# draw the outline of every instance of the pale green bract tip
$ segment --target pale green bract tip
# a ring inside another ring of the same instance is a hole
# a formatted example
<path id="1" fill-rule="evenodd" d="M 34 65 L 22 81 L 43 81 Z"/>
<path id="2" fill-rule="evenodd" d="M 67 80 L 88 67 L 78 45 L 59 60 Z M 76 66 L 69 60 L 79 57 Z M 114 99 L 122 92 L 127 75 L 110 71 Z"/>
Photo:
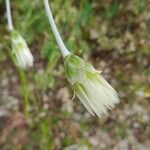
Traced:
<path id="1" fill-rule="evenodd" d="M 97 71 L 92 65 L 85 61 L 81 58 L 75 55 L 69 54 L 71 55 L 66 56 L 64 60 L 66 73 L 67 77 L 68 80 L 77 96 L 81 101 L 88 111 L 93 115 L 95 115 L 95 114 L 100 117 L 104 114 L 106 114 L 108 111 L 109 110 L 113 109 L 118 102 L 119 104 L 119 99 L 117 94 L 116 92 L 108 82 L 104 79 L 100 73 L 101 73 L 101 71 Z"/>
<path id="2" fill-rule="evenodd" d="M 24 38 L 20 35 L 18 31 L 14 30 L 13 29 L 10 33 L 11 41 L 13 52 L 14 53 L 16 57 L 17 63 L 18 66 L 23 69 L 28 68 L 33 66 L 33 57 L 28 47 Z"/>

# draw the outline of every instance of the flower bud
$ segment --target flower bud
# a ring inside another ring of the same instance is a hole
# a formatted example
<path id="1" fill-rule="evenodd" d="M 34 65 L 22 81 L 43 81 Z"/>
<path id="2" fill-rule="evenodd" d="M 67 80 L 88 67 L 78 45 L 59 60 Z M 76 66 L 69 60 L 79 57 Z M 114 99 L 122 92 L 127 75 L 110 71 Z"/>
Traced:
<path id="1" fill-rule="evenodd" d="M 15 54 L 17 61 L 17 63 L 19 67 L 24 69 L 30 67 L 34 66 L 33 65 L 33 57 L 27 45 L 25 39 L 17 32 L 19 31 L 14 30 L 13 29 L 10 33 L 12 45 L 13 53 Z"/>

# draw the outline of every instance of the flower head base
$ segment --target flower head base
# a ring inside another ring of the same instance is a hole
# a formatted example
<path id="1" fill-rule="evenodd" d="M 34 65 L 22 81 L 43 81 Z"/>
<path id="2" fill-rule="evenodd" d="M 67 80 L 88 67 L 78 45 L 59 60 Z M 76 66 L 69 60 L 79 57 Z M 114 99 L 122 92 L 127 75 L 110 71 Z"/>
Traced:
<path id="1" fill-rule="evenodd" d="M 94 69 L 94 67 L 79 57 L 75 55 L 67 55 L 69 56 L 65 57 L 65 66 L 67 78 L 73 89 L 76 94 L 88 111 L 93 115 L 95 115 L 95 114 L 100 117 L 104 114 L 106 114 L 108 109 L 112 110 L 119 101 L 119 99 L 116 92 L 106 80 L 100 74 L 101 72 Z"/>
<path id="2" fill-rule="evenodd" d="M 13 52 L 15 55 L 17 59 L 17 62 L 19 67 L 24 69 L 28 67 L 32 67 L 33 65 L 33 57 L 24 39 L 16 30 L 12 30 L 10 33 L 11 39 L 12 44 Z"/>

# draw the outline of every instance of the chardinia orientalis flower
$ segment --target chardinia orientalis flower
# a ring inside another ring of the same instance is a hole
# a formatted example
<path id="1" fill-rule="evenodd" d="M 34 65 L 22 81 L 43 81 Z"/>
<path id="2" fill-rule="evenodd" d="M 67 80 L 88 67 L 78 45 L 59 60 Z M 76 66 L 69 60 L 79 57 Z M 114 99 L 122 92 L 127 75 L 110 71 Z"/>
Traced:
<path id="1" fill-rule="evenodd" d="M 33 57 L 27 45 L 25 40 L 19 33 L 19 32 L 13 29 L 14 30 L 10 31 L 11 40 L 12 44 L 13 53 L 14 53 L 17 59 L 17 63 L 19 67 L 24 69 L 30 67 L 34 66 L 33 65 Z"/>
<path id="2" fill-rule="evenodd" d="M 67 77 L 68 80 L 77 96 L 81 101 L 86 108 L 92 115 L 96 115 L 100 117 L 104 114 L 106 114 L 108 109 L 112 110 L 115 106 L 119 101 L 119 100 L 118 96 L 116 92 L 106 80 L 102 76 L 100 71 L 98 71 L 91 65 L 79 57 L 70 53 L 65 46 L 62 40 L 57 28 L 54 20 L 52 14 L 48 1 L 49 0 L 44 0 L 44 3 L 46 11 L 49 21 L 50 24 L 55 37 L 61 53 L 64 58 L 65 69 Z"/>
<path id="3" fill-rule="evenodd" d="M 88 111 L 93 115 L 95 115 L 95 114 L 100 117 L 104 114 L 106 114 L 108 109 L 112 110 L 115 106 L 119 101 L 119 100 L 118 96 L 116 92 L 108 82 L 102 76 L 100 71 L 95 70 L 93 66 L 79 57 L 75 55 L 69 54 L 71 55 L 66 56 L 64 60 L 65 64 L 65 67 L 67 78 L 73 89 L 78 98 L 79 98 Z"/>

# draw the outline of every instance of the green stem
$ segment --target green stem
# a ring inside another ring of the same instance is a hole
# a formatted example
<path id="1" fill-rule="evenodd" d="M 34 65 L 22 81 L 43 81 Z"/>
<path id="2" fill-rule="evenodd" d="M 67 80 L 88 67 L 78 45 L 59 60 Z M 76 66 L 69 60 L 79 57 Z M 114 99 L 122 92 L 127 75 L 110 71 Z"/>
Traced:
<path id="1" fill-rule="evenodd" d="M 24 110 L 23 109 L 24 113 L 24 114 L 26 117 L 27 119 L 29 116 L 29 97 L 30 93 L 29 95 L 28 83 L 25 73 L 25 71 L 17 67 L 16 67 L 21 81 L 21 93 L 23 97 L 23 104 L 24 108 L 23 106 Z M 13 57 L 12 53 L 8 52 L 9 55 L 14 65 L 16 66 L 15 60 L 14 55 Z"/>
<path id="2" fill-rule="evenodd" d="M 22 69 L 18 69 L 19 74 L 21 82 L 21 91 L 24 101 L 24 113 L 27 119 L 28 117 L 29 119 L 29 94 L 28 83 L 25 73 Z"/>

